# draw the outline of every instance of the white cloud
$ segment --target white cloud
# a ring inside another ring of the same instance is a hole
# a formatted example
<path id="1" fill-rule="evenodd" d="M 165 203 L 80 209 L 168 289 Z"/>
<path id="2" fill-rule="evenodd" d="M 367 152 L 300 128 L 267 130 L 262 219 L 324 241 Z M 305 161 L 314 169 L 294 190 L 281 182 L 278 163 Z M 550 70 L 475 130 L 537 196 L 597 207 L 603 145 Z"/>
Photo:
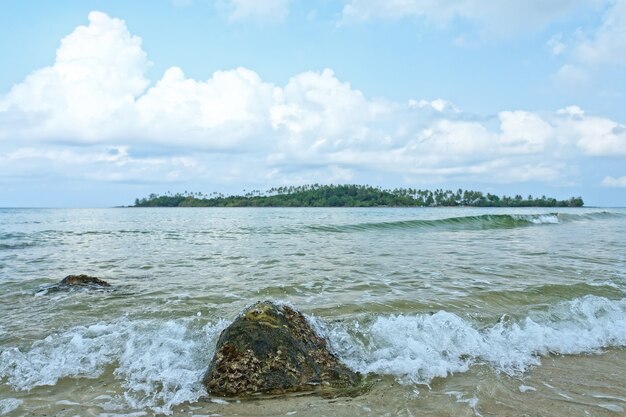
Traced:
<path id="1" fill-rule="evenodd" d="M 578 65 L 565 64 L 564 63 L 553 77 L 557 84 L 562 87 L 568 89 L 580 89 L 589 86 L 591 82 L 590 76 L 587 70 Z"/>
<path id="2" fill-rule="evenodd" d="M 505 146 L 505 152 L 520 154 L 525 154 L 538 153 L 544 151 L 546 145 L 554 136 L 554 129 L 538 115 L 527 111 L 504 111 L 499 114 L 502 132 L 499 138 L 501 143 Z"/>
<path id="3" fill-rule="evenodd" d="M 486 157 L 495 141 L 495 135 L 484 126 L 476 122 L 454 121 L 446 119 L 436 121 L 421 131 L 416 140 L 409 144 L 406 150 L 412 150 L 419 154 L 436 156 L 436 162 L 448 159 L 462 157 L 463 159 L 475 155 Z"/>
<path id="4" fill-rule="evenodd" d="M 123 21 L 93 11 L 88 26 L 80 26 L 62 41 L 54 64 L 34 72 L 0 99 L 0 172 L 34 172 L 42 167 L 63 175 L 80 171 L 83 177 L 114 181 L 161 178 L 171 182 L 187 178 L 211 178 L 226 182 L 270 181 L 279 183 L 308 178 L 317 181 L 352 180 L 360 170 L 423 179 L 468 178 L 493 182 L 559 181 L 565 173 L 572 157 L 626 155 L 626 126 L 607 118 L 587 114 L 577 105 L 546 114 L 519 110 L 502 111 L 487 121 L 465 112 L 443 98 L 396 103 L 382 99 L 372 99 L 340 78 L 330 69 L 295 74 L 283 87 L 268 82 L 246 67 L 216 72 L 204 82 L 187 77 L 179 67 L 168 68 L 161 79 L 149 87 L 145 74 L 149 64 L 139 38 L 128 33 Z M 137 156 L 135 148 L 154 155 L 164 150 L 176 156 L 161 157 Z"/>
<path id="5" fill-rule="evenodd" d="M 40 146 L 36 148 L 30 147 L 22 147 L 6 153 L 0 153 L 0 173 L 5 176 L 18 177 L 39 171 L 42 167 L 46 167 L 46 176 L 87 180 L 110 181 L 131 181 L 148 182 L 153 181 L 168 182 L 177 180 L 184 171 L 188 177 L 190 172 L 202 172 L 201 168 L 194 158 L 181 156 L 161 157 L 137 157 L 130 155 L 128 147 L 66 148 Z"/>
<path id="6" fill-rule="evenodd" d="M 587 155 L 598 156 L 613 156 L 626 155 L 626 126 L 607 118 L 595 116 L 587 116 L 578 106 L 571 106 L 557 112 L 558 116 L 555 120 L 556 130 L 559 140 L 564 143 L 573 143 Z"/>
<path id="7" fill-rule="evenodd" d="M 599 25 L 589 30 L 578 29 L 564 41 L 562 36 L 555 36 L 548 41 L 547 46 L 553 55 L 562 57 L 563 63 L 553 78 L 557 85 L 567 90 L 585 88 L 602 82 L 603 70 L 613 67 L 621 67 L 626 66 L 626 9 L 626 0 L 617 0 L 608 3 L 608 7 L 605 12 Z"/>
<path id="8" fill-rule="evenodd" d="M 438 112 L 450 111 L 454 112 L 458 112 L 459 110 L 455 105 L 443 99 L 439 98 L 431 101 L 426 100 L 422 99 L 418 101 L 414 99 L 409 100 L 408 107 L 412 109 L 418 109 L 430 108 Z"/>
<path id="9" fill-rule="evenodd" d="M 233 22 L 238 21 L 254 21 L 260 23 L 273 23 L 282 21 L 288 16 L 289 10 L 289 4 L 290 0 L 218 0 L 217 5 L 218 9 L 223 10 L 228 16 L 229 21 Z"/>
<path id="10" fill-rule="evenodd" d="M 580 118 L 580 117 L 584 116 L 585 112 L 578 106 L 572 105 L 565 108 L 557 110 L 557 114 L 560 115 L 567 115 Z"/>
<path id="11" fill-rule="evenodd" d="M 615 178 L 611 176 L 606 176 L 602 181 L 601 185 L 608 187 L 626 187 L 626 176 Z"/>
<path id="12" fill-rule="evenodd" d="M 584 36 L 580 39 L 575 47 L 575 51 L 576 57 L 580 62 L 593 65 L 600 64 L 609 64 L 626 65 L 626 0 L 616 0 L 612 7 L 608 9 L 603 18 L 600 26 L 589 36 Z"/>
<path id="13" fill-rule="evenodd" d="M 420 155 L 423 161 L 430 165 L 454 161 L 458 163 L 466 163 L 478 160 L 488 160 L 515 155 L 524 155 L 528 156 L 541 153 L 549 142 L 554 139 L 554 130 L 552 126 L 538 115 L 530 112 L 522 111 L 503 111 L 497 116 L 500 122 L 498 131 L 491 129 L 484 123 L 477 121 L 456 120 L 444 117 L 430 122 L 417 133 L 415 138 L 407 143 L 402 149 L 402 154 L 413 154 Z"/>
<path id="14" fill-rule="evenodd" d="M 137 123 L 148 137 L 166 142 L 174 140 L 177 145 L 192 145 L 211 148 L 231 148 L 235 146 L 241 146 L 243 142 L 269 130 L 269 110 L 280 93 L 279 89 L 268 83 L 263 82 L 255 72 L 244 68 L 217 72 L 207 81 L 197 81 L 186 77 L 180 68 L 172 67 L 166 71 L 162 79 L 137 100 L 136 109 L 138 116 Z"/>
<path id="15" fill-rule="evenodd" d="M 79 137 L 88 141 L 101 134 L 111 134 L 127 125 L 125 121 L 132 115 L 134 100 L 149 85 L 144 73 L 149 64 L 145 53 L 141 48 L 141 39 L 130 35 L 122 20 L 111 18 L 102 12 L 91 12 L 89 16 L 89 25 L 78 27 L 61 41 L 61 45 L 57 51 L 54 65 L 37 70 L 28 76 L 25 81 L 13 87 L 6 97 L 0 101 L 0 111 L 11 114 L 13 120 L 25 119 L 29 123 L 22 123 L 18 130 L 24 136 L 39 136 L 43 133 L 58 137 Z M 111 120 L 117 120 L 112 125 Z"/>
<path id="16" fill-rule="evenodd" d="M 289 148 L 298 151 L 313 150 L 317 152 L 335 150 L 351 146 L 365 146 L 373 131 L 370 124 L 391 111 L 390 106 L 384 103 L 366 99 L 360 91 L 351 88 L 350 84 L 340 82 L 329 68 L 319 73 L 310 71 L 293 76 L 281 92 L 279 98 L 270 111 L 270 115 L 272 126 L 278 134 L 285 138 L 281 148 Z"/>
<path id="17" fill-rule="evenodd" d="M 583 0 L 555 0 L 551 1 L 537 0 L 502 0 L 498 1 L 466 0 L 348 0 L 343 9 L 342 16 L 344 22 L 377 19 L 398 19 L 406 17 L 421 18 L 440 24 L 447 22 L 455 18 L 461 18 L 478 24 L 487 31 L 505 33 L 521 31 L 535 30 L 544 26 L 559 17 L 566 15 L 582 4 Z"/>
<path id="18" fill-rule="evenodd" d="M 566 49 L 566 45 L 563 43 L 561 34 L 556 36 L 554 36 L 547 42 L 546 46 L 551 54 L 557 56 L 562 54 Z"/>

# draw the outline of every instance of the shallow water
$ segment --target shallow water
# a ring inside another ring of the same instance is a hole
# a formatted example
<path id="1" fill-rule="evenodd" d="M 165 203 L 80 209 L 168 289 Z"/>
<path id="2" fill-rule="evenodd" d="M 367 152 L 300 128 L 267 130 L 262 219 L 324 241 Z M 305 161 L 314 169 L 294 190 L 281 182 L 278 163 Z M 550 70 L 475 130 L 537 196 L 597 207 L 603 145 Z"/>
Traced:
<path id="1" fill-rule="evenodd" d="M 626 285 L 626 209 L 230 209 L 0 209 L 0 415 L 112 416 L 117 415 L 420 415 L 529 415 L 626 415 Z M 206 368 L 220 331 L 245 307 L 262 298 L 287 302 L 302 310 L 343 361 L 356 370 L 370 375 L 371 390 L 355 398 L 286 397 L 237 402 L 208 398 L 199 381 Z M 74 272 L 99 276 L 115 286 L 115 291 L 52 291 L 51 285 Z"/>

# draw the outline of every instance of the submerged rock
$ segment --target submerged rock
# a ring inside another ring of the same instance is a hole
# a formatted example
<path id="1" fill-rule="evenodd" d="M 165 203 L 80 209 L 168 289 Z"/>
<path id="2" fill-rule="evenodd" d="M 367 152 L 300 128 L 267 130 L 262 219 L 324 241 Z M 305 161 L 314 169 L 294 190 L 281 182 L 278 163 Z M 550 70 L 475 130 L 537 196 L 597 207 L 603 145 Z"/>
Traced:
<path id="1" fill-rule="evenodd" d="M 285 305 L 279 305 L 266 301 L 257 303 L 246 310 L 227 328 L 222 333 L 218 341 L 215 354 L 203 379 L 203 383 L 210 394 L 221 396 L 243 396 L 260 393 L 269 394 L 278 394 L 290 392 L 313 391 L 319 389 L 327 391 L 355 388 L 361 383 L 361 375 L 351 370 L 337 359 L 328 349 L 327 342 L 316 334 L 301 313 Z"/>
<path id="2" fill-rule="evenodd" d="M 115 288 L 105 281 L 95 277 L 90 276 L 83 274 L 78 275 L 69 275 L 59 282 L 55 284 L 40 286 L 35 292 L 35 296 L 41 296 L 52 292 L 67 291 L 73 292 L 74 291 L 115 291 Z"/>
<path id="3" fill-rule="evenodd" d="M 59 286 L 78 287 L 94 287 L 98 288 L 103 287 L 112 287 L 109 283 L 96 277 L 89 276 L 84 274 L 78 275 L 70 275 L 66 277 L 58 284 Z"/>

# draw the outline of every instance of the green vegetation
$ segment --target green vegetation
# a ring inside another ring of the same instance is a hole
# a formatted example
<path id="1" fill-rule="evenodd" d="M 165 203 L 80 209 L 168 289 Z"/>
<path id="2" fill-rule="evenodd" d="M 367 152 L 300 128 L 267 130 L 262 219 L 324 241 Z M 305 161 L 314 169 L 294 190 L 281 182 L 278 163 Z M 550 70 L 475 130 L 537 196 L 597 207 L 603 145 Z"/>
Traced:
<path id="1" fill-rule="evenodd" d="M 558 200 L 546 197 L 534 198 L 530 195 L 524 199 L 520 194 L 513 197 L 504 196 L 500 197 L 492 194 L 459 189 L 455 191 L 437 189 L 433 191 L 408 188 L 404 189 L 397 188 L 392 190 L 364 185 L 323 185 L 316 184 L 312 185 L 273 188 L 263 193 L 257 190 L 234 196 L 225 196 L 219 193 L 204 194 L 189 192 L 161 195 L 151 194 L 149 197 L 135 200 L 135 207 L 373 207 L 390 206 L 411 207 L 434 206 L 507 207 L 582 207 L 584 203 L 581 197 L 573 197 L 568 200 Z"/>

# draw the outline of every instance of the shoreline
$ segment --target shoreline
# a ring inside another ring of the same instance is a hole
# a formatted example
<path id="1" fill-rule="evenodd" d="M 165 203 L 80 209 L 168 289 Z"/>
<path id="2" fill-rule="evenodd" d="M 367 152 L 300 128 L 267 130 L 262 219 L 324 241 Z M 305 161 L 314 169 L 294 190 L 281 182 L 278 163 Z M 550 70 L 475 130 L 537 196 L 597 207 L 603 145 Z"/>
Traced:
<path id="1" fill-rule="evenodd" d="M 614 416 L 622 414 L 626 408 L 626 378 L 618 372 L 626 366 L 626 348 L 612 348 L 596 354 L 566 355 L 552 355 L 542 358 L 542 363 L 517 376 L 509 376 L 496 373 L 484 365 L 473 366 L 466 372 L 435 379 L 429 384 L 400 384 L 391 376 L 369 376 L 375 380 L 369 390 L 357 396 L 328 398 L 315 394 L 298 395 L 294 394 L 277 396 L 270 398 L 234 399 L 205 396 L 193 401 L 174 405 L 169 411 L 140 407 L 119 407 L 114 403 L 124 392 L 110 367 L 102 376 L 95 379 L 80 379 L 64 378 L 53 387 L 47 386 L 34 387 L 30 392 L 19 391 L 3 394 L 4 400 L 14 400 L 16 414 L 43 414 L 64 417 L 79 415 L 134 417 L 153 415 L 166 415 L 174 417 L 234 415 L 245 416 L 262 416 L 291 415 L 302 417 L 370 415 L 412 416 L 434 417 L 491 415 L 522 416 L 546 415 L 564 417 L 575 415 Z M 33 403 L 30 396 L 41 398 Z"/>

